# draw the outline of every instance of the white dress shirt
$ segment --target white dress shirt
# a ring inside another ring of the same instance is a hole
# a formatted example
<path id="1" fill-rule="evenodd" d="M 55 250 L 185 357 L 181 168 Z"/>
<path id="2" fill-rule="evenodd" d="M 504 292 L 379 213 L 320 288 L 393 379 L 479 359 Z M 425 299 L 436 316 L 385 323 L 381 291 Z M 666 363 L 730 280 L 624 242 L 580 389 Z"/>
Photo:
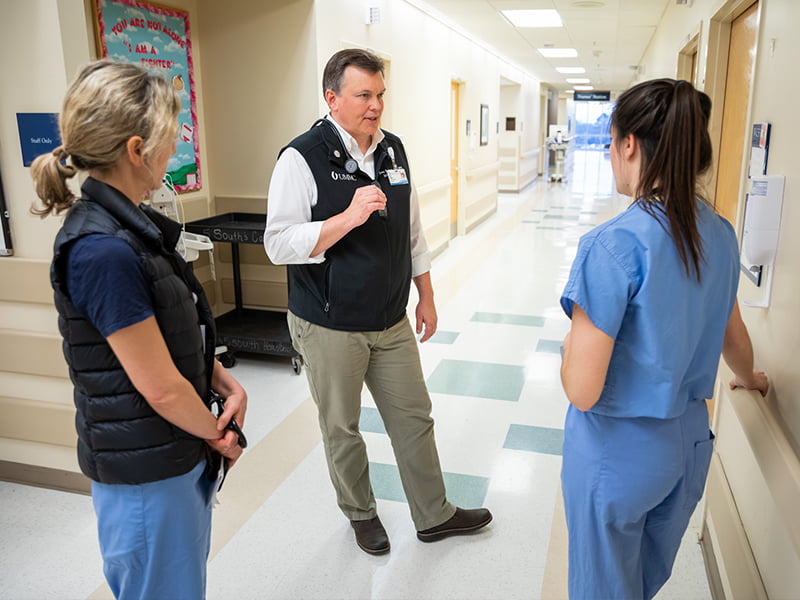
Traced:
<path id="1" fill-rule="evenodd" d="M 317 204 L 318 192 L 314 177 L 308 164 L 300 153 L 294 148 L 287 148 L 278 159 L 269 185 L 267 217 L 264 238 L 264 247 L 271 261 L 276 264 L 297 264 L 320 263 L 325 260 L 325 251 L 312 258 L 311 254 L 318 241 L 324 221 L 312 221 L 311 209 Z M 418 196 L 414 184 L 410 181 L 410 233 L 412 268 L 412 278 L 430 271 L 431 263 L 430 254 L 420 221 Z M 325 115 L 335 126 L 349 155 L 358 163 L 359 168 L 373 178 L 375 173 L 374 156 L 378 143 L 384 139 L 383 131 L 379 129 L 373 137 L 372 142 L 366 153 L 362 153 L 355 139 L 342 129 L 330 115 Z"/>

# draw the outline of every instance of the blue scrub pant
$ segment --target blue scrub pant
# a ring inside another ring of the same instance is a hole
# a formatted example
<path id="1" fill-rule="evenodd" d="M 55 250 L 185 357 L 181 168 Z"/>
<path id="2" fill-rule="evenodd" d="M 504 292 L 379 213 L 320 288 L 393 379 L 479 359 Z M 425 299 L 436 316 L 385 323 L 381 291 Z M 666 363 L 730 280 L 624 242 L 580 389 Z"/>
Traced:
<path id="1" fill-rule="evenodd" d="M 689 401 L 685 414 L 673 419 L 638 418 L 617 418 L 582 412 L 570 405 L 566 418 L 562 468 L 562 485 L 569 538 L 569 596 L 571 600 L 630 600 L 651 599 L 669 578 L 680 543 L 694 509 L 702 495 L 713 449 L 713 435 L 709 430 L 706 404 L 704 400 Z"/>
<path id="2" fill-rule="evenodd" d="M 214 484 L 204 477 L 205 461 L 201 461 L 193 470 L 186 474 L 155 482 L 133 485 L 92 483 L 93 502 L 98 521 L 100 547 L 104 562 L 104 574 L 115 597 L 120 600 L 199 600 L 205 598 L 206 580 L 206 563 L 210 547 L 211 517 L 210 501 Z"/>

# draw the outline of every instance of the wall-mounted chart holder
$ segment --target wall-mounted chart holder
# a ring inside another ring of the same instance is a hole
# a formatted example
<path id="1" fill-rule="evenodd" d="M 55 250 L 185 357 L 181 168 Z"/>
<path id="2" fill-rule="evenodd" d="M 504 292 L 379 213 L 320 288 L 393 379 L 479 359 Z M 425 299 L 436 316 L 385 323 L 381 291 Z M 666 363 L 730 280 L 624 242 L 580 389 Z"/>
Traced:
<path id="1" fill-rule="evenodd" d="M 746 199 L 740 258 L 741 270 L 760 292 L 760 298 L 750 300 L 745 298 L 742 303 L 747 306 L 765 308 L 769 306 L 775 258 L 778 245 L 785 176 L 780 175 L 751 176 L 750 183 L 750 191 Z"/>

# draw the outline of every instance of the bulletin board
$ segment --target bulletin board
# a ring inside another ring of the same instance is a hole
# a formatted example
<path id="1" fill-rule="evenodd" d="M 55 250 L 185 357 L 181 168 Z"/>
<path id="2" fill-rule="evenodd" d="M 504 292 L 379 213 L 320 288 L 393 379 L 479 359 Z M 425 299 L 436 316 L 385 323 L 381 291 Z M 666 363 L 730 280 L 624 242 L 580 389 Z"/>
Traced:
<path id="1" fill-rule="evenodd" d="M 199 151 L 195 84 L 194 80 L 189 16 L 187 12 L 157 4 L 133 0 L 95 0 L 95 22 L 99 56 L 119 62 L 136 64 L 162 76 L 174 86 L 182 101 L 176 152 L 169 160 L 167 173 L 177 191 L 199 190 L 201 186 L 200 155 Z"/>

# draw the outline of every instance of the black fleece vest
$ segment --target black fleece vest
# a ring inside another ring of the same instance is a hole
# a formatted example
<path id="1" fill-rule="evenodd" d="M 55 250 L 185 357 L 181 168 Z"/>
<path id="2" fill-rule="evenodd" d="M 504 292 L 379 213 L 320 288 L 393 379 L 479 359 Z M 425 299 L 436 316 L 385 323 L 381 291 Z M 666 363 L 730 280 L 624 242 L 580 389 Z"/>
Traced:
<path id="1" fill-rule="evenodd" d="M 64 352 L 74 387 L 79 464 L 83 473 L 95 481 L 112 484 L 137 484 L 160 480 L 186 473 L 207 456 L 211 468 L 218 463 L 205 442 L 173 425 L 158 415 L 134 387 L 106 340 L 72 304 L 65 286 L 64 258 L 69 245 L 85 235 L 100 233 L 117 236 L 127 242 L 139 255 L 148 278 L 156 319 L 173 361 L 181 374 L 193 385 L 199 396 L 205 400 L 209 389 L 214 347 L 214 321 L 201 286 L 187 265 L 173 249 L 180 235 L 180 225 L 144 205 L 137 207 L 117 190 L 90 177 L 82 187 L 83 196 L 70 210 L 55 240 L 51 276 Z M 201 325 L 205 325 L 205 341 L 201 333 Z"/>
<path id="2" fill-rule="evenodd" d="M 314 176 L 318 194 L 317 204 L 312 208 L 312 221 L 323 221 L 342 212 L 348 207 L 357 188 L 377 182 L 387 197 L 387 213 L 384 218 L 374 211 L 364 224 L 352 230 L 326 251 L 326 260 L 318 264 L 288 264 L 288 307 L 296 315 L 306 320 L 331 329 L 354 331 L 380 331 L 395 325 L 405 316 L 411 280 L 410 219 L 410 184 L 390 185 L 385 171 L 394 167 L 387 148 L 392 148 L 396 165 L 404 169 L 410 181 L 409 164 L 400 138 L 386 132 L 375 153 L 375 181 L 358 168 L 353 174 L 346 171 L 345 162 L 348 156 L 333 125 L 320 120 L 308 131 L 291 142 L 287 147 L 295 148 L 306 160 Z"/>

